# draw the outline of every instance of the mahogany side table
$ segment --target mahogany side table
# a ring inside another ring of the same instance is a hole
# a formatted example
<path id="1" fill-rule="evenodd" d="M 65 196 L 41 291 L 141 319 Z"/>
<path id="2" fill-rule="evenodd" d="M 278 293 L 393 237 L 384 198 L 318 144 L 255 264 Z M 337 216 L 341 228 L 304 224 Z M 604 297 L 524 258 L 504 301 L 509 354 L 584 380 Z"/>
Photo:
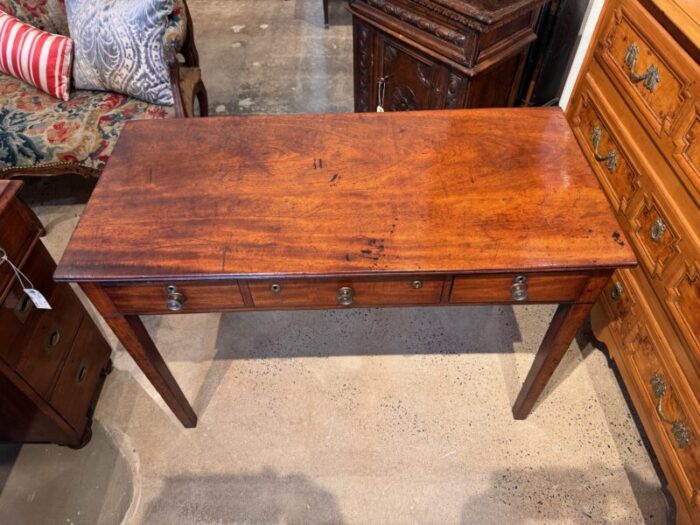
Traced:
<path id="1" fill-rule="evenodd" d="M 597 181 L 559 109 L 493 109 L 372 114 L 253 116 L 128 123 L 55 273 L 56 280 L 78 283 L 183 425 L 194 428 L 198 419 L 138 316 L 228 311 L 432 305 L 555 303 L 559 305 L 512 411 L 517 419 L 526 418 L 615 268 L 635 266 L 636 260 Z"/>

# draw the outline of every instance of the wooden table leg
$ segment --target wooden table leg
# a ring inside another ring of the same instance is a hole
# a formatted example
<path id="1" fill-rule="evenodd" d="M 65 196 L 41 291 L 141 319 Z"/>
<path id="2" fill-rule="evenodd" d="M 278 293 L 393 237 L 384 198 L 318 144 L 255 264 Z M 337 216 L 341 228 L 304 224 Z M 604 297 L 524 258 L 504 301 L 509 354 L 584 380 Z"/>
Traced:
<path id="1" fill-rule="evenodd" d="M 323 0 L 324 21 L 325 28 L 329 28 L 329 0 Z"/>
<path id="2" fill-rule="evenodd" d="M 536 356 L 532 366 L 513 407 L 514 418 L 521 420 L 527 418 L 550 378 L 571 344 L 578 330 L 592 309 L 593 304 L 563 304 L 558 307 Z"/>
<path id="3" fill-rule="evenodd" d="M 185 428 L 195 428 L 197 421 L 197 416 L 171 373 L 152 339 L 138 316 L 123 316 L 117 313 L 110 299 L 99 284 L 93 283 L 84 283 L 80 285 L 125 348 L 141 369 Z"/>

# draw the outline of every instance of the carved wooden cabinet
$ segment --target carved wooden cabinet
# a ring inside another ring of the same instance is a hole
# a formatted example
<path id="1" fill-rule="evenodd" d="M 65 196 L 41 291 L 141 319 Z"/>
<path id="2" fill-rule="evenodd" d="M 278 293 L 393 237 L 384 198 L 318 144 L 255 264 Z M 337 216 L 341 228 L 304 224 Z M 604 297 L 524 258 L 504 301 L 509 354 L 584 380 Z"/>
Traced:
<path id="1" fill-rule="evenodd" d="M 535 29 L 544 0 L 350 0 L 349 8 L 353 16 L 354 42 L 355 112 L 375 111 L 380 103 L 386 111 L 510 106 L 514 102 L 522 75 L 529 44 L 536 39 Z"/>
<path id="2" fill-rule="evenodd" d="M 106 374 L 111 370 L 110 347 L 70 286 L 55 283 L 52 278 L 56 264 L 40 240 L 44 230 L 35 215 L 17 196 L 22 183 L 18 181 L 0 181 L 0 255 L 5 255 L 49 302 L 52 310 L 37 310 L 24 291 L 8 262 L 0 263 L 0 441 L 23 442 L 49 442 L 76 447 L 86 444 L 90 440 L 92 414 Z"/>
<path id="3" fill-rule="evenodd" d="M 594 332 L 607 346 L 616 363 L 665 474 L 676 504 L 678 524 L 700 523 L 700 4 L 695 0 L 607 0 L 567 112 L 569 121 L 641 262 L 637 269 L 617 271 L 591 316 Z"/>

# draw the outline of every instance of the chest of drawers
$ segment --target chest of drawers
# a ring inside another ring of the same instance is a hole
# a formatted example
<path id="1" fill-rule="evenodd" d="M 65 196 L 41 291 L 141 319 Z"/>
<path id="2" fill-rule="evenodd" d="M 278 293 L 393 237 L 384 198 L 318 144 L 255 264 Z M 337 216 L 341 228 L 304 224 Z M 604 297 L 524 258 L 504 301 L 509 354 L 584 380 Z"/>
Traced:
<path id="1" fill-rule="evenodd" d="M 52 310 L 38 310 L 24 292 L 8 262 L 0 263 L 0 440 L 18 442 L 50 442 L 77 447 L 84 445 L 91 436 L 91 418 L 104 378 L 111 366 L 109 346 L 69 285 L 55 283 L 52 278 L 56 264 L 39 239 L 44 230 L 35 215 L 17 196 L 22 183 L 0 181 L 0 251 L 21 270 L 52 306 Z"/>
<path id="2" fill-rule="evenodd" d="M 677 505 L 678 523 L 700 523 L 700 64 L 700 19 L 696 2 L 681 0 L 610 0 L 605 7 L 567 112 L 573 130 L 620 220 L 641 264 L 636 270 L 618 270 L 592 314 L 595 335 L 606 344 L 616 362 L 664 472 Z"/>

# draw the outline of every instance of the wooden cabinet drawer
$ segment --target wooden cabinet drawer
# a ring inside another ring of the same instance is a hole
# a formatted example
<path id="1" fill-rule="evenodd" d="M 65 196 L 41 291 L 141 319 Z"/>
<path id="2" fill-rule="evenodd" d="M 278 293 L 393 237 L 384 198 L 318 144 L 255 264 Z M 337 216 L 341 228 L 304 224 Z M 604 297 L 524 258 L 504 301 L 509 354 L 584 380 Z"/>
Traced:
<path id="1" fill-rule="evenodd" d="M 50 403 L 74 428 L 80 432 L 87 422 L 89 416 L 88 411 L 100 377 L 108 363 L 111 350 L 93 322 L 87 316 L 80 326 L 70 351 L 53 390 L 50 395 Z"/>
<path id="2" fill-rule="evenodd" d="M 489 276 L 461 276 L 455 277 L 450 298 L 450 303 L 481 303 L 498 301 L 505 302 L 573 302 L 578 299 L 590 275 L 573 272 L 567 272 L 555 274 L 522 274 L 526 279 L 521 283 L 525 288 L 526 296 L 520 300 L 514 297 L 514 285 L 522 280 L 520 274 L 496 274 Z"/>
<path id="3" fill-rule="evenodd" d="M 679 367 L 670 344 L 654 317 L 633 274 L 622 271 L 616 277 L 622 284 L 630 308 L 625 310 L 624 329 L 617 332 L 616 338 L 622 350 L 619 357 L 624 361 L 623 368 L 631 377 L 635 400 L 645 406 L 640 412 L 643 416 L 647 431 L 653 434 L 663 450 L 663 454 L 688 502 L 692 505 L 700 505 L 700 434 L 697 399 L 693 395 L 687 380 Z"/>
<path id="4" fill-rule="evenodd" d="M 685 106 L 690 101 L 691 84 L 700 80 L 697 66 L 659 23 L 634 0 L 623 0 L 610 18 L 601 44 L 595 53 L 627 101 L 633 104 L 648 128 L 658 135 L 667 134 L 677 122 Z"/>
<path id="5" fill-rule="evenodd" d="M 0 222 L 2 226 L 0 230 L 0 256 L 4 254 L 16 265 L 21 267 L 31 248 L 43 232 L 41 226 L 26 206 L 16 199 L 12 199 L 4 208 L 0 208 Z M 4 297 L 8 285 L 16 277 L 8 264 L 3 262 L 0 266 L 0 301 Z"/>
<path id="6" fill-rule="evenodd" d="M 440 278 L 415 278 L 408 277 L 400 279 L 364 280 L 350 280 L 306 281 L 300 282 L 280 280 L 258 281 L 248 283 L 253 302 L 256 307 L 316 307 L 351 306 L 356 307 L 375 306 L 436 304 L 440 302 L 444 280 Z"/>
<path id="7" fill-rule="evenodd" d="M 0 307 L 0 333 L 2 337 L 0 341 L 0 357 L 4 359 L 9 366 L 15 367 L 23 348 L 30 337 L 41 315 L 41 311 L 37 310 L 16 279 L 15 279 Z M 57 285 L 52 279 L 55 264 L 43 244 L 39 242 L 23 267 L 23 271 L 33 283 L 34 287 L 46 297 L 51 298 Z"/>
<path id="8" fill-rule="evenodd" d="M 69 285 L 63 284 L 58 286 L 50 301 L 53 310 L 43 311 L 38 322 L 17 363 L 16 370 L 33 388 L 40 396 L 45 397 L 52 388 L 64 360 L 73 343 L 76 334 L 84 315 L 81 303 Z"/>
<path id="9" fill-rule="evenodd" d="M 637 171 L 630 162 L 628 156 L 621 147 L 621 142 L 609 125 L 591 86 L 586 82 L 574 102 L 573 118 L 570 117 L 573 130 L 581 146 L 614 208 L 623 215 L 640 184 Z"/>
<path id="10" fill-rule="evenodd" d="M 138 313 L 144 314 L 187 313 L 217 311 L 240 308 L 245 305 L 237 281 L 229 284 L 173 283 L 133 285 L 105 285 L 105 290 L 112 300 L 117 309 L 123 314 Z"/>

